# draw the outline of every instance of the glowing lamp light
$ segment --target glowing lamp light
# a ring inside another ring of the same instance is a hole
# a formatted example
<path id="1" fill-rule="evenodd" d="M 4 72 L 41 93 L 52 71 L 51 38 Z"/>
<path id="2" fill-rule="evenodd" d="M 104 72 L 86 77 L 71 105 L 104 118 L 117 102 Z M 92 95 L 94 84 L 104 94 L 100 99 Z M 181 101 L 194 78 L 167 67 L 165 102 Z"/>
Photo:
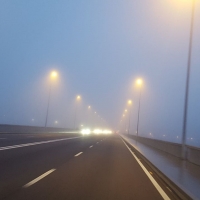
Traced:
<path id="1" fill-rule="evenodd" d="M 128 104 L 131 105 L 132 103 L 132 101 L 130 100 L 128 100 Z"/>
<path id="2" fill-rule="evenodd" d="M 81 96 L 79 94 L 77 97 L 77 100 L 80 100 L 81 98 Z"/>
<path id="3" fill-rule="evenodd" d="M 51 74 L 51 78 L 56 78 L 58 75 L 59 74 L 55 71 L 52 71 Z"/>
<path id="4" fill-rule="evenodd" d="M 143 82 L 142 79 L 137 79 L 136 82 L 136 84 L 140 86 L 140 84 L 141 86 Z"/>

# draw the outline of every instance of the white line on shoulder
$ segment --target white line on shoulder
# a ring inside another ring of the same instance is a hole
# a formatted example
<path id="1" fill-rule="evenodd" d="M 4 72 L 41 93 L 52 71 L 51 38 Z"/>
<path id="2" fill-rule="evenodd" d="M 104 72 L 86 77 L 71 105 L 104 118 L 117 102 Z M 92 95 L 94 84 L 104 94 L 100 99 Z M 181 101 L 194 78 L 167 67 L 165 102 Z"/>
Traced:
<path id="1" fill-rule="evenodd" d="M 135 155 L 123 140 L 122 140 L 125 145 L 136 160 L 146 174 L 152 183 L 158 191 L 163 198 L 165 200 L 170 200 L 170 199 L 164 191 L 156 181 L 151 175 L 141 162 Z"/>

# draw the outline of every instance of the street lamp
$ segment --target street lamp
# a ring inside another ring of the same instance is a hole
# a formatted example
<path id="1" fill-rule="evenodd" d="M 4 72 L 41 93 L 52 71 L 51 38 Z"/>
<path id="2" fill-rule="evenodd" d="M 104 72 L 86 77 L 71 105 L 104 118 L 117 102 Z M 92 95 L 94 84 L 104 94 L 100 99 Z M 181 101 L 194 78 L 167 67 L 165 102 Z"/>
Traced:
<path id="1" fill-rule="evenodd" d="M 130 120 L 131 112 L 131 108 L 128 110 L 130 110 L 129 115 L 129 119 L 128 130 L 128 134 L 130 134 Z M 131 106 L 132 105 L 132 101 L 130 100 L 128 100 L 128 105 Z"/>
<path id="2" fill-rule="evenodd" d="M 52 81 L 56 79 L 58 75 L 59 74 L 55 71 L 52 71 L 50 75 L 50 82 L 49 93 L 48 97 L 47 110 L 46 114 L 45 127 L 47 126 L 48 119 L 49 107 L 51 95 Z"/>
<path id="3" fill-rule="evenodd" d="M 127 118 L 127 125 L 125 122 L 126 126 L 125 125 L 126 128 L 126 133 L 129 126 L 130 114 L 129 112 L 129 118 Z M 123 111 L 125 112 L 124 115 L 129 111 L 126 109 Z"/>
<path id="4" fill-rule="evenodd" d="M 188 104 L 189 85 L 190 81 L 190 77 L 191 59 L 192 50 L 193 36 L 194 19 L 195 9 L 195 0 L 192 0 L 192 7 L 191 20 L 190 29 L 189 46 L 188 56 L 187 67 L 186 83 L 185 94 L 184 110 L 183 123 L 182 140 L 182 158 L 185 159 L 186 157 L 186 138 L 187 122 Z"/>
<path id="5" fill-rule="evenodd" d="M 79 95 L 77 95 L 75 105 L 75 111 L 74 124 L 74 130 L 76 128 L 76 124 L 77 112 L 77 105 L 80 100 L 81 100 L 81 96 Z"/>
<path id="6" fill-rule="evenodd" d="M 128 100 L 128 105 L 131 105 L 132 103 L 132 101 L 130 100 Z"/>
<path id="7" fill-rule="evenodd" d="M 93 120 L 93 126 L 96 127 L 97 125 L 97 112 L 95 110 Z"/>
<path id="8" fill-rule="evenodd" d="M 139 125 L 140 112 L 140 108 L 141 96 L 141 87 L 143 83 L 142 78 L 141 80 L 140 78 L 136 80 L 136 84 L 139 88 L 140 89 L 139 94 L 139 99 L 138 112 L 137 126 L 137 135 L 138 137 Z"/>
<path id="9" fill-rule="evenodd" d="M 140 79 L 140 78 L 136 80 L 136 84 L 140 86 L 140 84 L 141 86 L 143 82 L 142 79 Z"/>
<path id="10" fill-rule="evenodd" d="M 57 77 L 58 75 L 59 74 L 55 71 L 52 71 L 51 74 L 51 78 L 53 79 Z"/>
<path id="11" fill-rule="evenodd" d="M 89 104 L 88 109 L 88 121 L 87 122 L 89 126 L 91 120 L 89 119 L 91 118 L 90 115 L 91 106 Z"/>

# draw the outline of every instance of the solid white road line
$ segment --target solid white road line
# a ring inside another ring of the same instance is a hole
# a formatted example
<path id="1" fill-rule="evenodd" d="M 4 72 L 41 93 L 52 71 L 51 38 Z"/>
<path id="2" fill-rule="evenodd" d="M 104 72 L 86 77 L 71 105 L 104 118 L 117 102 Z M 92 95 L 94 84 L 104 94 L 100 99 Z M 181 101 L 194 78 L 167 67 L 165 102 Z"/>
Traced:
<path id="1" fill-rule="evenodd" d="M 94 146 L 92 145 L 88 148 L 92 148 Z"/>
<path id="2" fill-rule="evenodd" d="M 74 156 L 76 157 L 82 154 L 84 152 L 81 152 L 77 154 Z"/>
<path id="3" fill-rule="evenodd" d="M 61 139 L 52 140 L 37 142 L 22 144 L 10 146 L 0 147 L 0 151 L 11 149 L 19 148 L 22 147 L 31 146 L 43 144 L 56 142 L 68 140 L 80 138 L 83 136 L 80 137 L 76 137 Z"/>
<path id="4" fill-rule="evenodd" d="M 156 181 L 151 175 L 149 172 L 144 166 L 141 162 L 135 155 L 123 140 L 122 140 L 125 145 L 131 153 L 141 167 L 148 177 L 152 183 L 158 191 L 163 198 L 165 200 L 170 200 L 170 199 L 164 191 L 159 185 Z"/>
<path id="5" fill-rule="evenodd" d="M 25 188 L 29 187 L 37 182 L 45 177 L 57 169 L 52 169 L 48 171 L 35 179 L 23 186 L 23 188 Z"/>

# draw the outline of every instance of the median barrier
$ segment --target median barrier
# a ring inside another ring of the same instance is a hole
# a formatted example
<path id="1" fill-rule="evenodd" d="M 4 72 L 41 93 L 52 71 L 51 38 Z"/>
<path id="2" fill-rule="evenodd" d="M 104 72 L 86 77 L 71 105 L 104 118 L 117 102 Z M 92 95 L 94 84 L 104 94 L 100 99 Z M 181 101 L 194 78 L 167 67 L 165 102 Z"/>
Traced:
<path id="1" fill-rule="evenodd" d="M 68 133 L 78 132 L 78 130 L 74 130 L 65 128 L 47 127 L 28 126 L 16 125 L 6 125 L 2 124 L 4 125 L 0 125 L 0 132 L 1 134 L 6 133 L 63 133 L 70 132 Z"/>

